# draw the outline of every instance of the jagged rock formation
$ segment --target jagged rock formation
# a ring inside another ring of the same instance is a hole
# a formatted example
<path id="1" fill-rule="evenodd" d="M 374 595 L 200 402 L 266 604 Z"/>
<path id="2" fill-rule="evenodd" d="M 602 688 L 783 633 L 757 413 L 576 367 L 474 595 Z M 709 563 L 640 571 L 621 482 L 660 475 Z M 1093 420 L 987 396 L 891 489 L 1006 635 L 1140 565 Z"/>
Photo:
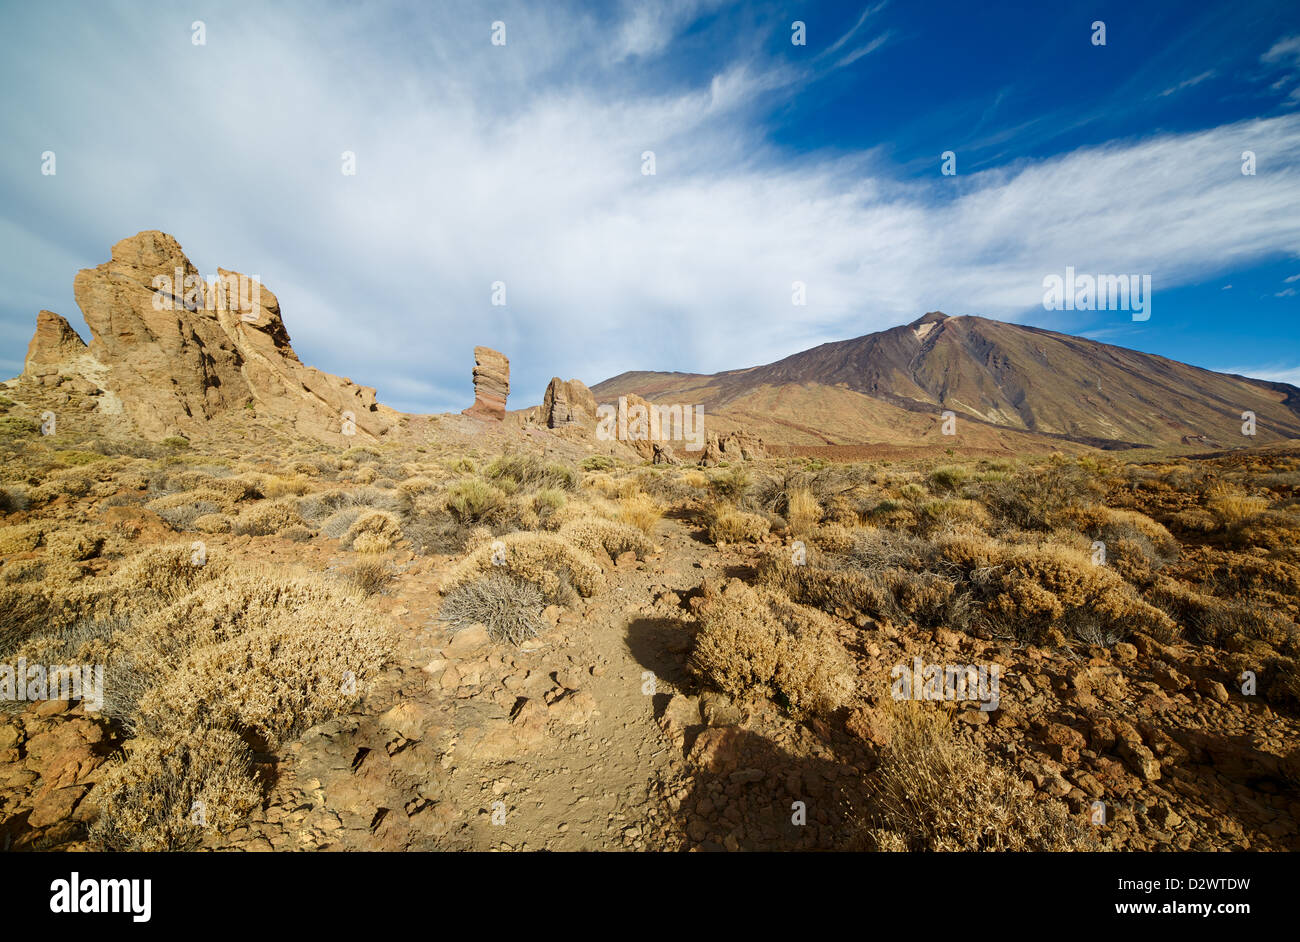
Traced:
<path id="1" fill-rule="evenodd" d="M 35 375 L 57 374 L 60 366 L 79 359 L 88 353 L 86 345 L 67 320 L 52 312 L 43 310 L 38 313 L 36 331 L 29 345 L 24 364 L 24 374 Z"/>
<path id="2" fill-rule="evenodd" d="M 504 420 L 506 402 L 509 392 L 509 360 L 499 352 L 483 346 L 476 346 L 474 350 L 475 362 L 473 373 L 475 392 L 475 402 L 462 414 L 485 419 Z"/>
<path id="3" fill-rule="evenodd" d="M 768 456 L 762 440 L 746 432 L 736 431 L 720 435 L 710 432 L 699 464 L 711 467 L 722 461 L 754 460 Z"/>
<path id="4" fill-rule="evenodd" d="M 79 377 L 107 391 L 99 411 L 112 411 L 116 402 L 146 437 L 201 434 L 205 422 L 246 407 L 284 421 L 301 433 L 328 439 L 352 435 L 376 439 L 396 423 L 397 413 L 376 403 L 375 390 L 303 365 L 292 350 L 276 297 L 255 279 L 219 268 L 216 284 L 206 285 L 173 236 L 157 231 L 145 231 L 114 244 L 109 262 L 77 273 L 73 292 L 92 335 L 87 347 L 62 317 L 42 311 L 25 363 L 24 376 L 35 380 L 51 374 Z"/>
<path id="5" fill-rule="evenodd" d="M 589 426 L 595 422 L 597 404 L 594 396 L 585 384 L 575 378 L 565 382 L 558 377 L 553 377 L 548 386 L 542 404 L 542 418 L 547 427 L 554 429 L 568 425 L 578 425 Z"/>

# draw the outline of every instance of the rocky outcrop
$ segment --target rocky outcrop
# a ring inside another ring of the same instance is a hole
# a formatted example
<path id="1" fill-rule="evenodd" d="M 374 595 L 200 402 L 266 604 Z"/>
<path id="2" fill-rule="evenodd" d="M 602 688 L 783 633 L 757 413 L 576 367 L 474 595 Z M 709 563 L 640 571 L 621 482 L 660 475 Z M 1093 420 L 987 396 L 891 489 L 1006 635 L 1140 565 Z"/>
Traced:
<path id="1" fill-rule="evenodd" d="M 385 435 L 398 415 L 376 403 L 375 390 L 303 365 L 292 350 L 276 297 L 255 278 L 218 268 L 218 281 L 206 285 L 173 236 L 148 230 L 114 244 L 109 262 L 77 273 L 73 292 L 92 335 L 86 347 L 65 320 L 49 312 L 41 312 L 25 365 L 24 375 L 35 377 L 45 372 L 80 376 L 109 391 L 104 403 L 118 403 L 146 437 L 201 434 L 205 422 L 248 408 L 283 421 L 301 433 L 328 440 Z"/>
<path id="2" fill-rule="evenodd" d="M 547 427 L 554 429 L 570 425 L 592 426 L 595 422 L 597 404 L 594 396 L 585 384 L 575 378 L 565 382 L 558 377 L 554 377 L 550 382 L 544 395 L 542 406 L 542 418 Z"/>
<path id="3" fill-rule="evenodd" d="M 55 373 L 61 365 L 75 361 L 87 355 L 88 350 L 83 340 L 64 318 L 53 312 L 43 310 L 38 313 L 36 330 L 29 344 L 24 363 L 24 375 L 41 375 L 47 367 Z"/>
<path id="4" fill-rule="evenodd" d="M 672 447 L 666 444 L 655 442 L 653 448 L 652 463 L 656 465 L 681 465 L 681 460 L 676 455 Z"/>
<path id="5" fill-rule="evenodd" d="M 509 392 L 509 361 L 503 354 L 490 348 L 478 346 L 474 347 L 475 363 L 473 374 L 476 401 L 462 414 L 485 419 L 504 420 L 506 403 Z"/>
<path id="6" fill-rule="evenodd" d="M 701 465 L 712 466 L 722 461 L 753 460 L 767 457 L 766 449 L 762 440 L 751 434 L 741 431 L 734 431 L 720 435 L 710 433 L 700 460 Z"/>
<path id="7" fill-rule="evenodd" d="M 122 411 L 120 400 L 103 390 L 106 369 L 91 354 L 83 340 L 65 319 L 56 313 L 42 310 L 38 314 L 36 331 L 29 345 L 21 377 L 27 381 L 49 388 L 62 386 L 64 391 L 73 391 L 84 396 L 101 397 L 92 402 L 87 402 L 83 408 L 119 415 Z"/>

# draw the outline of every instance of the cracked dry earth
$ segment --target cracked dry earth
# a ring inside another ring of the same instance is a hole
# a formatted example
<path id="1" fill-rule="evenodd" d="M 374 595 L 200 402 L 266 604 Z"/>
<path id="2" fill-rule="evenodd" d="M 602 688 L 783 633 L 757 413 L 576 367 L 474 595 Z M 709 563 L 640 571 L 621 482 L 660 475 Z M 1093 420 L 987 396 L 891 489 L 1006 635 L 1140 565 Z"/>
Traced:
<path id="1" fill-rule="evenodd" d="M 691 638 L 691 607 L 703 577 L 735 574 L 757 547 L 723 556 L 676 520 L 660 522 L 661 551 L 639 562 L 628 553 L 619 560 L 608 591 L 568 609 L 547 609 L 553 628 L 520 648 L 493 643 L 477 628 L 451 634 L 436 618 L 439 580 L 450 561 L 411 558 L 380 602 L 401 626 L 401 640 L 392 662 L 363 695 L 360 711 L 313 728 L 264 766 L 275 782 L 265 808 L 230 835 L 210 834 L 204 845 L 213 849 L 276 850 L 573 850 L 798 847 L 832 839 L 829 813 L 810 808 L 806 826 L 793 825 L 786 790 L 805 795 L 825 792 L 816 780 L 809 790 L 795 765 L 777 774 L 757 767 L 737 768 L 749 754 L 756 763 L 772 746 L 759 736 L 741 736 L 737 724 L 753 717 L 721 698 L 673 696 L 690 686 L 684 665 Z M 298 562 L 326 572 L 343 559 L 323 543 L 293 547 Z M 779 795 L 759 797 L 752 786 L 771 775 Z M 684 804 L 704 810 L 688 819 L 678 813 Z M 700 766 L 719 770 L 717 776 L 687 774 Z M 821 751 L 803 729 L 807 750 Z M 799 738 L 799 727 L 786 721 L 792 738 Z"/>

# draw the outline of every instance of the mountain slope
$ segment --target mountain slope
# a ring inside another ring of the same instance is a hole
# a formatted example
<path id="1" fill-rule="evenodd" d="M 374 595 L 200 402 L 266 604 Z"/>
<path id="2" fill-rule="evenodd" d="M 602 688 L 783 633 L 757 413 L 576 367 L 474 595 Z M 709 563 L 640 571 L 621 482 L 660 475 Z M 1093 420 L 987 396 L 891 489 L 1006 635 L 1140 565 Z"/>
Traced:
<path id="1" fill-rule="evenodd" d="M 949 409 L 959 416 L 958 435 L 984 440 L 998 431 L 1027 433 L 1039 444 L 1064 441 L 1109 448 L 1217 444 L 1255 444 L 1300 436 L 1300 388 L 1212 372 L 1164 358 L 1045 330 L 970 316 L 950 317 L 934 311 L 912 323 L 850 340 L 825 344 L 766 365 L 710 375 L 640 372 L 620 374 L 591 388 L 602 402 L 632 392 L 660 402 L 700 403 L 717 421 L 743 423 L 770 441 L 801 445 L 939 441 L 940 413 Z M 1253 440 L 1242 434 L 1242 412 L 1255 412 L 1258 433 Z"/>

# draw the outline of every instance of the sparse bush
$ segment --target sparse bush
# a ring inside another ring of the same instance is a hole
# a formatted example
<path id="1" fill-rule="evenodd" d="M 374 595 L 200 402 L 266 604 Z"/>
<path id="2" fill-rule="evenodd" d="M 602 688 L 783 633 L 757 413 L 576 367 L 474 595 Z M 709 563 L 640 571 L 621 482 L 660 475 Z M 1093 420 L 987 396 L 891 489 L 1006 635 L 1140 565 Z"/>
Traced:
<path id="1" fill-rule="evenodd" d="M 305 523 L 297 511 L 295 502 L 291 499 L 282 499 L 260 501 L 243 511 L 235 518 L 232 529 L 235 534 L 256 536 L 271 535 L 293 526 L 301 526 Z"/>
<path id="2" fill-rule="evenodd" d="M 647 535 L 652 534 L 663 513 L 657 501 L 645 493 L 638 492 L 619 498 L 619 521 L 634 527 Z"/>
<path id="3" fill-rule="evenodd" d="M 476 478 L 464 478 L 454 483 L 447 491 L 446 505 L 449 512 L 463 525 L 473 525 L 488 521 L 502 512 L 506 504 L 506 495 L 501 489 Z"/>
<path id="4" fill-rule="evenodd" d="M 615 466 L 615 462 L 611 457 L 604 455 L 593 455 L 584 459 L 581 463 L 581 468 L 586 471 L 607 471 L 611 469 Z"/>
<path id="5" fill-rule="evenodd" d="M 956 735 L 946 715 L 927 704 L 885 701 L 890 705 L 888 741 L 873 779 L 872 794 L 877 810 L 878 826 L 871 834 L 877 849 L 920 851 L 1061 851 L 1097 849 L 1092 835 L 1082 821 L 1075 821 L 1061 802 L 1036 800 L 1030 788 L 1011 771 Z"/>
<path id="6" fill-rule="evenodd" d="M 714 493 L 723 501 L 735 504 L 742 501 L 751 485 L 752 481 L 750 474 L 743 466 L 736 466 L 717 473 L 711 478 L 709 484 Z"/>
<path id="7" fill-rule="evenodd" d="M 574 589 L 583 596 L 590 596 L 603 589 L 604 581 L 600 567 L 590 554 L 559 535 L 548 533 L 517 532 L 501 537 L 503 562 L 499 565 L 505 572 L 538 585 L 547 601 L 563 604 L 568 601 Z M 444 582 L 444 588 L 448 589 L 494 569 L 493 548 L 489 541 L 476 546 L 472 549 L 466 559 L 453 568 Z"/>
<path id="8" fill-rule="evenodd" d="M 1073 505 L 1090 503 L 1100 496 L 1101 486 L 1078 467 L 1054 466 L 1043 469 L 1026 471 L 1000 482 L 986 482 L 976 486 L 976 493 L 993 515 L 1005 524 L 1018 529 L 1051 531 L 1057 524 L 1062 514 Z"/>
<path id="9" fill-rule="evenodd" d="M 384 553 L 403 536 L 400 525 L 394 516 L 384 511 L 372 510 L 360 514 L 350 527 L 342 540 L 343 547 L 366 553 Z M 359 539 L 362 545 L 357 546 Z"/>
<path id="10" fill-rule="evenodd" d="M 233 524 L 232 520 L 229 516 L 219 513 L 208 513 L 195 518 L 192 523 L 192 528 L 198 532 L 210 534 L 230 532 Z"/>
<path id="11" fill-rule="evenodd" d="M 797 535 L 805 534 L 821 521 L 822 509 L 811 491 L 805 488 L 799 488 L 790 492 L 787 501 L 785 515 L 790 533 Z"/>
<path id="12" fill-rule="evenodd" d="M 494 641 L 516 645 L 541 634 L 547 625 L 539 614 L 546 603 L 540 590 L 534 584 L 497 570 L 452 588 L 447 594 L 440 609 L 439 618 L 462 630 L 476 623 L 483 624 Z"/>
<path id="13" fill-rule="evenodd" d="M 311 487 L 311 480 L 299 472 L 285 476 L 269 476 L 260 489 L 266 498 L 273 499 L 288 496 L 299 496 L 308 492 Z"/>
<path id="14" fill-rule="evenodd" d="M 699 627 L 688 661 L 691 670 L 704 681 L 733 696 L 741 697 L 755 690 L 783 698 L 795 713 L 828 713 L 847 701 L 856 684 L 852 661 L 836 637 L 834 622 L 821 612 L 798 605 L 772 591 L 751 588 L 735 580 L 722 592 L 706 582 L 704 602 L 698 609 Z"/>
<path id="15" fill-rule="evenodd" d="M 1224 528 L 1232 529 L 1240 527 L 1261 514 L 1268 509 L 1269 502 L 1262 498 L 1236 494 L 1228 494 L 1211 498 L 1206 506 Z"/>
<path id="16" fill-rule="evenodd" d="M 82 527 L 65 526 L 50 533 L 47 537 L 48 551 L 51 557 L 72 561 L 82 561 L 91 559 L 98 555 L 105 542 L 105 535 L 90 528 Z"/>
<path id="17" fill-rule="evenodd" d="M 190 819 L 200 813 L 201 822 L 223 834 L 235 828 L 261 801 L 261 790 L 254 776 L 251 750 L 235 733 L 221 729 L 195 729 L 161 738 L 147 737 L 130 742 L 124 759 L 109 764 L 88 800 L 99 807 L 99 815 L 90 828 L 89 841 L 100 850 L 150 852 L 188 849 L 197 844 L 205 829 Z"/>
<path id="18" fill-rule="evenodd" d="M 484 475 L 491 480 L 505 486 L 508 493 L 523 488 L 549 488 L 572 490 L 576 485 L 577 477 L 573 468 L 557 463 L 545 463 L 539 458 L 530 454 L 507 454 L 494 459 L 484 470 Z"/>
<path id="19" fill-rule="evenodd" d="M 955 492 L 965 483 L 969 476 L 969 472 L 967 468 L 960 466 L 942 466 L 936 468 L 930 473 L 929 480 L 932 487 L 938 491 Z"/>
<path id="20" fill-rule="evenodd" d="M 0 555 L 29 552 L 34 551 L 41 543 L 44 537 L 44 527 L 37 523 L 23 523 L 0 528 Z"/>
<path id="21" fill-rule="evenodd" d="M 387 560 L 377 555 L 364 555 L 343 570 L 343 582 L 350 588 L 366 596 L 374 595 L 382 592 L 393 578 L 392 566 Z M 372 534 L 363 534 L 359 540 L 372 536 Z"/>
<path id="22" fill-rule="evenodd" d="M 389 648 L 371 613 L 358 600 L 315 588 L 307 594 L 316 597 L 297 607 L 287 606 L 234 634 L 222 623 L 224 639 L 198 647 L 139 701 L 140 727 L 146 731 L 196 728 L 203 722 L 244 733 L 274 749 L 315 723 L 347 711 L 356 702 L 356 686 L 347 683 L 350 676 L 359 679 L 372 674 L 384 662 Z"/>
<path id="23" fill-rule="evenodd" d="M 330 515 L 320 526 L 320 532 L 326 537 L 332 539 L 342 539 L 349 531 L 353 525 L 362 514 L 366 512 L 364 507 L 345 507 Z"/>
<path id="24" fill-rule="evenodd" d="M 721 504 L 711 509 L 707 519 L 707 531 L 710 540 L 715 543 L 759 542 L 770 533 L 770 524 L 767 519 L 759 515 L 741 511 L 728 504 Z"/>
<path id="25" fill-rule="evenodd" d="M 654 546 L 640 530 L 627 524 L 591 517 L 584 517 L 564 523 L 558 532 L 559 536 L 570 541 L 579 548 L 598 557 L 605 554 L 612 558 L 629 551 L 636 553 L 637 557 L 642 559 L 654 550 Z"/>
<path id="26" fill-rule="evenodd" d="M 39 424 L 32 420 L 21 416 L 3 415 L 0 419 L 0 440 L 9 440 L 29 437 L 37 434 L 40 428 Z"/>

